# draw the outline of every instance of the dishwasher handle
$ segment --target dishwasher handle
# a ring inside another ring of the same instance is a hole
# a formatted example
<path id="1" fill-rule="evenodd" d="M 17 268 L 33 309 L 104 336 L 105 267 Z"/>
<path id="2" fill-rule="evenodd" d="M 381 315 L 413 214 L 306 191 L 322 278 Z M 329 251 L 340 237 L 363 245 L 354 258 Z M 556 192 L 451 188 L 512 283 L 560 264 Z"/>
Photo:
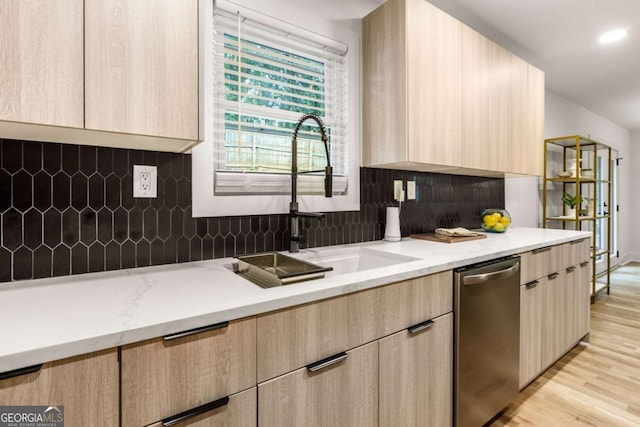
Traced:
<path id="1" fill-rule="evenodd" d="M 494 272 L 480 274 L 465 276 L 463 279 L 463 285 L 472 285 L 481 284 L 490 281 L 509 277 L 513 275 L 518 272 L 520 267 L 520 263 L 518 262 L 509 268 Z"/>

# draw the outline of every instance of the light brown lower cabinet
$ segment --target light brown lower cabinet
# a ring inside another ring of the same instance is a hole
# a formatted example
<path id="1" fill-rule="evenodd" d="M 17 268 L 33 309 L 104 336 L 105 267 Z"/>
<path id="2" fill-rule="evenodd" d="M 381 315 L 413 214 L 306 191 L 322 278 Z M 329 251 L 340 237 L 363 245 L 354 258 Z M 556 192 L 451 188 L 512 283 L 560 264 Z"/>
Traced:
<path id="1" fill-rule="evenodd" d="M 313 364 L 265 382 L 258 385 L 258 419 L 261 427 L 304 426 L 357 426 L 362 427 L 378 425 L 378 342 L 376 341 L 340 354 L 331 360 L 321 361 L 329 365 L 314 372 L 309 369 L 314 369 Z"/>
<path id="2" fill-rule="evenodd" d="M 416 323 L 439 316 L 452 310 L 453 293 L 452 274 L 449 270 L 321 301 L 288 308 L 260 315 L 257 319 L 257 352 L 262 356 L 257 359 L 257 376 L 259 383 L 294 370 L 313 362 L 330 356 L 346 349 L 354 348 L 401 330 Z"/>
<path id="3" fill-rule="evenodd" d="M 257 393 L 256 386 L 252 388 L 230 396 L 222 402 L 211 402 L 217 407 L 198 413 L 197 408 L 182 414 L 167 418 L 167 419 L 151 425 L 150 427 L 162 427 L 169 424 L 179 427 L 227 427 L 231 426 L 246 427 L 257 426 Z"/>
<path id="4" fill-rule="evenodd" d="M 522 388 L 538 375 L 542 370 L 541 348 L 542 340 L 542 333 L 543 301 L 542 302 L 543 289 L 547 280 L 546 277 L 539 280 L 532 281 L 520 287 L 520 352 L 519 375 L 519 386 Z"/>
<path id="5" fill-rule="evenodd" d="M 580 286 L 579 278 L 580 272 L 577 266 L 571 266 L 566 270 L 565 277 L 565 296 L 566 324 L 564 342 L 564 348 L 570 348 L 579 338 L 579 323 L 580 313 L 578 309 L 582 301 L 580 301 Z"/>
<path id="6" fill-rule="evenodd" d="M 255 386 L 256 382 L 255 368 L 256 364 L 256 317 L 251 317 L 172 335 L 123 346 L 121 352 L 121 365 L 122 427 L 138 427 L 147 425 Z"/>
<path id="7" fill-rule="evenodd" d="M 579 310 L 577 321 L 577 339 L 584 337 L 590 330 L 590 318 L 591 298 L 592 260 L 581 262 L 578 266 L 578 286 L 577 297 L 580 302 L 580 307 L 589 307 L 586 309 Z"/>
<path id="8" fill-rule="evenodd" d="M 449 313 L 434 319 L 428 328 L 414 331 L 410 328 L 384 338 L 379 341 L 379 426 L 448 426 L 452 425 L 453 361 L 453 314 Z"/>
<path id="9" fill-rule="evenodd" d="M 542 369 L 545 369 L 555 362 L 564 352 L 567 346 L 567 304 L 565 291 L 566 285 L 566 273 L 564 270 L 559 272 L 550 274 L 547 278 L 546 282 L 542 288 L 542 326 L 541 361 Z"/>
<path id="10" fill-rule="evenodd" d="M 561 357 L 589 332 L 590 298 L 590 277 L 591 272 L 590 261 L 584 261 L 560 271 L 522 285 L 520 299 L 520 359 L 519 382 L 521 389 Z M 584 247 L 584 243 L 580 242 L 576 247 Z M 585 253 L 580 249 L 584 258 Z M 571 248 L 567 243 L 566 248 Z"/>
<path id="11" fill-rule="evenodd" d="M 88 426 L 109 427 L 117 426 L 119 422 L 119 376 L 117 348 L 42 364 L 41 368 L 32 372 L 0 380 L 0 406 L 63 406 L 64 423 L 65 427 L 84 427 Z"/>

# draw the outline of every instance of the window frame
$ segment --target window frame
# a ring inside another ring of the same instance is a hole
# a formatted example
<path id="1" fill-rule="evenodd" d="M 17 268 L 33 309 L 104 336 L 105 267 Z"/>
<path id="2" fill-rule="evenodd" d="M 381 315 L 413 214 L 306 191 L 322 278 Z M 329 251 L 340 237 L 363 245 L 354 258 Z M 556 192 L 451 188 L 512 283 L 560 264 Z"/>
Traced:
<path id="1" fill-rule="evenodd" d="M 314 19 L 315 23 L 309 25 L 314 35 L 318 34 L 347 43 L 349 91 L 347 98 L 349 121 L 346 131 L 348 164 L 348 184 L 346 194 L 338 194 L 331 198 L 327 198 L 317 195 L 300 195 L 298 200 L 301 211 L 351 211 L 360 209 L 360 27 L 360 23 L 348 22 L 339 23 L 321 19 Z M 214 174 L 215 176 L 213 129 L 212 120 L 203 120 L 204 141 L 192 149 L 192 175 L 193 217 L 248 215 L 281 214 L 289 212 L 290 194 L 233 194 L 214 194 Z M 213 6 L 210 2 L 203 2 L 201 9 L 202 25 L 204 29 L 201 33 L 201 76 L 203 103 L 202 118 L 210 117 L 214 103 L 212 91 L 212 48 Z M 288 22 L 300 22 L 307 15 L 305 11 L 294 8 L 282 12 L 282 18 Z M 223 1 L 217 1 L 219 7 L 231 6 L 233 10 L 255 15 L 256 11 Z M 260 13 L 265 19 L 283 23 L 283 21 Z M 298 27 L 299 31 L 310 31 Z"/>

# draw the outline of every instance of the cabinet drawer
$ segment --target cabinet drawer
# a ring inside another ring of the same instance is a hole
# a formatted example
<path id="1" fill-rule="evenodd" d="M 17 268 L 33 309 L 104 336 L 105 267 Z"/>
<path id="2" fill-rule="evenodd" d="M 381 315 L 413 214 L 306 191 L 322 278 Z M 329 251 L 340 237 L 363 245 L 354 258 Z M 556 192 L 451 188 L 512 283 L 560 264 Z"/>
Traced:
<path id="1" fill-rule="evenodd" d="M 521 284 L 525 284 L 558 271 L 563 268 L 567 268 L 560 266 L 566 263 L 562 258 L 567 259 L 563 245 L 555 245 L 540 248 L 520 254 L 521 258 Z"/>
<path id="2" fill-rule="evenodd" d="M 520 254 L 521 258 L 521 284 L 525 284 L 548 275 L 578 264 L 589 259 L 590 242 L 590 238 L 577 240 L 567 243 L 540 248 L 535 250 Z"/>
<path id="3" fill-rule="evenodd" d="M 119 410 L 117 349 L 113 349 L 43 364 L 41 368 L 33 372 L 11 377 L 0 381 L 0 405 L 22 406 L 41 405 L 64 406 L 64 425 L 68 427 L 102 426 L 107 427 L 118 425 Z"/>
<path id="4" fill-rule="evenodd" d="M 305 367 L 283 376 L 258 385 L 258 415 L 261 427 L 301 426 L 378 426 L 378 341 L 345 352 L 348 358 L 315 372 L 311 372 Z"/>
<path id="5" fill-rule="evenodd" d="M 249 427 L 257 425 L 257 389 L 254 387 L 250 389 L 233 395 L 228 397 L 228 402 L 222 406 L 194 416 L 188 416 L 192 414 L 179 414 L 185 417 L 184 419 L 171 424 L 172 426 L 181 427 L 219 427 L 236 426 Z M 167 419 L 151 425 L 150 427 L 163 427 L 167 421 L 171 422 L 172 418 Z M 183 418 L 177 416 L 173 419 Z"/>
<path id="6" fill-rule="evenodd" d="M 313 362 L 390 334 L 422 321 L 452 311 L 452 271 L 446 271 L 343 296 L 273 312 L 257 317 L 257 343 L 258 353 L 264 356 L 258 359 L 257 375 L 258 383 L 294 370 Z M 283 352 L 283 347 L 289 351 Z"/>
<path id="7" fill-rule="evenodd" d="M 585 238 L 585 239 L 574 241 L 569 243 L 569 261 L 565 268 L 578 265 L 581 263 L 589 260 L 590 256 L 591 238 Z"/>
<path id="8" fill-rule="evenodd" d="M 173 339 L 159 338 L 121 347 L 122 427 L 146 425 L 251 387 L 256 383 L 255 369 L 256 357 L 255 341 L 256 337 L 255 317 L 231 322 L 226 326 Z"/>
<path id="9" fill-rule="evenodd" d="M 448 426 L 452 425 L 453 361 L 453 313 L 433 319 L 433 325 L 428 329 L 413 334 L 405 330 L 379 340 L 379 372 L 380 426 Z"/>

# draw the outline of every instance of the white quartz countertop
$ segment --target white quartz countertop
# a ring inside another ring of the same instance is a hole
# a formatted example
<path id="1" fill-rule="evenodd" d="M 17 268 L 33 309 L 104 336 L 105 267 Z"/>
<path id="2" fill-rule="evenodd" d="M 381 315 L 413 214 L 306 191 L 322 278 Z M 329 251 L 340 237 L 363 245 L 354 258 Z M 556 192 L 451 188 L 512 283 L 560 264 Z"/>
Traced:
<path id="1" fill-rule="evenodd" d="M 446 270 L 591 236 L 588 232 L 513 227 L 503 234 L 489 234 L 486 239 L 451 244 L 406 238 L 398 242 L 380 241 L 303 250 L 313 256 L 347 248 L 368 248 L 398 256 L 409 256 L 417 260 L 319 279 L 276 288 L 263 289 L 233 273 L 230 268 L 235 259 L 230 258 L 79 275 L 0 284 L 0 373 L 36 364 L 109 348 L 216 323 L 240 318 Z"/>

